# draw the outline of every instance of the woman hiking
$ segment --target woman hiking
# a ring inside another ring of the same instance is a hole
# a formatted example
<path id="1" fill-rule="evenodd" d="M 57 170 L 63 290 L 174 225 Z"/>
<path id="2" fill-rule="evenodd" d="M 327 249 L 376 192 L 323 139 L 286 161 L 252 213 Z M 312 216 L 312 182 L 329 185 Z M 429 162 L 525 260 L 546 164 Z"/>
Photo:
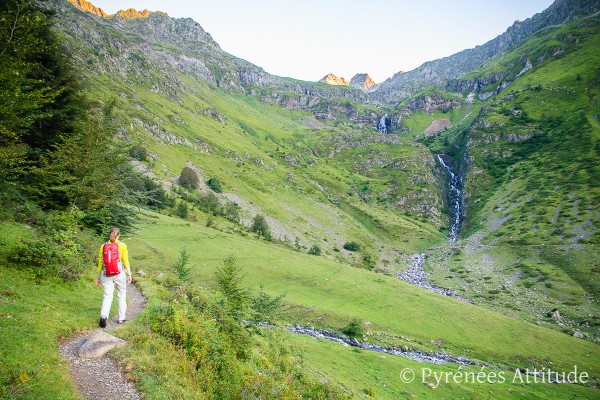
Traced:
<path id="1" fill-rule="evenodd" d="M 131 284 L 131 272 L 128 257 L 128 250 L 126 244 L 119 241 L 120 233 L 119 228 L 113 227 L 109 233 L 109 241 L 101 245 L 98 257 L 98 273 L 96 283 L 98 287 L 102 284 L 104 293 L 100 316 L 99 327 L 106 328 L 114 293 L 115 284 L 117 288 L 118 304 L 118 322 L 123 323 L 126 319 L 126 292 L 127 284 Z"/>

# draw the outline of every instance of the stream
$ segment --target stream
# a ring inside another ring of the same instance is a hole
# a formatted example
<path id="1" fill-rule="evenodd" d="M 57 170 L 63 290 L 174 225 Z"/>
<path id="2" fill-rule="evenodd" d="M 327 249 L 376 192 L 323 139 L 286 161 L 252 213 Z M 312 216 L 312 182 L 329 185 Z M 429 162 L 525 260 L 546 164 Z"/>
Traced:
<path id="1" fill-rule="evenodd" d="M 462 201 L 461 182 L 459 177 L 453 170 L 449 164 L 445 162 L 441 154 L 437 154 L 436 157 L 450 176 L 448 183 L 448 197 L 450 214 L 449 238 L 451 242 L 455 242 L 457 240 L 458 234 L 462 220 L 462 209 L 461 205 Z"/>
<path id="2" fill-rule="evenodd" d="M 438 364 L 452 363 L 460 365 L 476 365 L 473 361 L 461 356 L 454 356 L 442 353 L 431 353 L 404 348 L 397 346 L 389 348 L 352 338 L 322 329 L 316 329 L 312 327 L 304 327 L 296 325 L 287 329 L 294 334 L 302 334 L 339 343 L 346 346 L 350 346 L 366 350 L 374 351 L 395 356 L 401 356 L 418 362 Z"/>
<path id="3" fill-rule="evenodd" d="M 470 300 L 459 295 L 450 289 L 430 284 L 427 279 L 428 275 L 423 267 L 426 258 L 425 254 L 422 253 L 418 254 L 411 255 L 411 266 L 408 268 L 397 272 L 396 276 L 402 280 L 409 283 L 439 294 L 455 298 L 456 299 L 470 303 Z"/>

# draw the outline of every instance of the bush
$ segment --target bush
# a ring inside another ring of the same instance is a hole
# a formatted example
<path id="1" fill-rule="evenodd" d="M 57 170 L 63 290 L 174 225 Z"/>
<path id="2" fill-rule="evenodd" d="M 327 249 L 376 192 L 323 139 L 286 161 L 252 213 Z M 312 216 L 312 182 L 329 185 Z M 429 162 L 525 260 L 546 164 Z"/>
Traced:
<path id="1" fill-rule="evenodd" d="M 240 206 L 235 203 L 231 202 L 229 202 L 225 207 L 224 213 L 226 218 L 233 222 L 238 223 L 239 221 L 239 215 L 241 208 Z"/>
<path id="2" fill-rule="evenodd" d="M 308 254 L 319 256 L 323 253 L 322 252 L 321 248 L 317 245 L 315 244 L 309 249 Z"/>
<path id="3" fill-rule="evenodd" d="M 364 325 L 361 320 L 353 319 L 347 326 L 342 329 L 342 333 L 343 333 L 348 336 L 354 338 L 363 338 L 365 335 L 365 329 Z"/>
<path id="4" fill-rule="evenodd" d="M 147 149 L 143 146 L 139 144 L 138 145 L 132 146 L 129 150 L 129 154 L 132 159 L 140 161 L 146 161 L 148 157 L 148 153 Z"/>
<path id="5" fill-rule="evenodd" d="M 215 177 L 211 177 L 206 183 L 213 191 L 217 193 L 221 193 L 222 191 L 222 185 L 221 181 L 217 178 Z"/>
<path id="6" fill-rule="evenodd" d="M 357 243 L 353 241 L 349 242 L 346 242 L 343 246 L 343 248 L 349 251 L 359 251 L 360 249 L 360 245 Z"/>
<path id="7" fill-rule="evenodd" d="M 180 201 L 177 206 L 175 210 L 175 215 L 183 219 L 187 219 L 189 214 L 189 211 L 187 203 Z"/>
<path id="8" fill-rule="evenodd" d="M 212 213 L 214 216 L 219 215 L 223 213 L 223 209 L 221 206 L 217 197 L 214 193 L 209 192 L 208 194 L 204 195 L 199 192 L 195 202 L 200 208 L 202 210 L 208 213 Z"/>
<path id="9" fill-rule="evenodd" d="M 188 189 L 197 189 L 200 183 L 199 179 L 195 171 L 187 166 L 182 169 L 179 179 L 179 184 L 184 187 Z"/>
<path id="10" fill-rule="evenodd" d="M 269 226 L 264 216 L 257 214 L 254 218 L 251 228 L 252 231 L 264 237 L 268 240 L 272 238 Z"/>
<path id="11" fill-rule="evenodd" d="M 376 262 L 374 257 L 369 253 L 365 253 L 362 258 L 363 260 L 364 267 L 370 270 L 373 270 L 376 265 Z"/>
<path id="12" fill-rule="evenodd" d="M 37 237 L 23 241 L 15 249 L 9 259 L 22 267 L 31 269 L 39 277 L 50 277 L 57 276 L 66 281 L 78 279 L 83 273 L 87 265 L 93 262 L 90 255 L 91 251 L 82 240 L 79 233 L 80 229 L 79 223 L 82 213 L 75 208 L 67 212 L 56 212 L 48 213 L 45 219 L 41 223 Z"/>

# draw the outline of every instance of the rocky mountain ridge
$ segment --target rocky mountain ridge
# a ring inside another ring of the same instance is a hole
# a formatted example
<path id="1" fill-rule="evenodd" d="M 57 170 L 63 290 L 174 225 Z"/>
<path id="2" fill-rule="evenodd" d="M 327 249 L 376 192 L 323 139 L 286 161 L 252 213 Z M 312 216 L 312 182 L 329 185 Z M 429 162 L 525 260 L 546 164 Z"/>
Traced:
<path id="1" fill-rule="evenodd" d="M 345 86 L 349 86 L 358 89 L 362 91 L 366 91 L 374 87 L 376 84 L 370 76 L 366 73 L 359 73 L 353 76 L 351 80 L 349 81 L 343 77 L 339 77 L 332 73 L 329 73 L 321 79 L 320 78 L 319 82 L 324 83 L 331 85 Z"/>
<path id="2" fill-rule="evenodd" d="M 557 0 L 545 10 L 524 21 L 517 21 L 502 34 L 486 43 L 471 49 L 467 49 L 453 55 L 436 60 L 430 61 L 411 71 L 405 72 L 399 72 L 370 91 L 370 95 L 375 99 L 391 104 L 396 104 L 416 93 L 432 85 L 444 88 L 448 80 L 456 80 L 475 70 L 496 55 L 509 49 L 513 48 L 541 29 L 574 20 L 584 15 L 594 14 L 600 10 L 600 0 Z"/>

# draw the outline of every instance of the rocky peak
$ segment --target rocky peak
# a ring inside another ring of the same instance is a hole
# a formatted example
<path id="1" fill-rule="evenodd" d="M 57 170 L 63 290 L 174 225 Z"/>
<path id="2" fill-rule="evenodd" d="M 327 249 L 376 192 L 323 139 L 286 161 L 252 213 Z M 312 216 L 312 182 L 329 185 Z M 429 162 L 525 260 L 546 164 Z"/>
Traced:
<path id="1" fill-rule="evenodd" d="M 356 74 L 351 80 L 349 85 L 356 88 L 364 91 L 368 90 L 374 86 L 375 86 L 375 82 L 373 80 L 368 74 L 364 73 L 362 74 Z"/>
<path id="2" fill-rule="evenodd" d="M 149 17 L 152 13 L 152 12 L 146 9 L 140 12 L 132 8 L 130 8 L 126 10 L 120 10 L 116 15 L 119 17 L 127 19 L 136 19 L 145 18 Z"/>
<path id="3" fill-rule="evenodd" d="M 69 0 L 69 2 L 82 11 L 90 13 L 100 17 L 108 17 L 109 15 L 103 10 L 102 9 L 95 6 L 91 3 L 85 0 Z"/>
<path id="4" fill-rule="evenodd" d="M 318 82 L 321 82 L 326 83 L 332 85 L 338 85 L 349 86 L 350 84 L 351 83 L 344 78 L 343 77 L 339 77 L 331 73 L 329 73 Z"/>

